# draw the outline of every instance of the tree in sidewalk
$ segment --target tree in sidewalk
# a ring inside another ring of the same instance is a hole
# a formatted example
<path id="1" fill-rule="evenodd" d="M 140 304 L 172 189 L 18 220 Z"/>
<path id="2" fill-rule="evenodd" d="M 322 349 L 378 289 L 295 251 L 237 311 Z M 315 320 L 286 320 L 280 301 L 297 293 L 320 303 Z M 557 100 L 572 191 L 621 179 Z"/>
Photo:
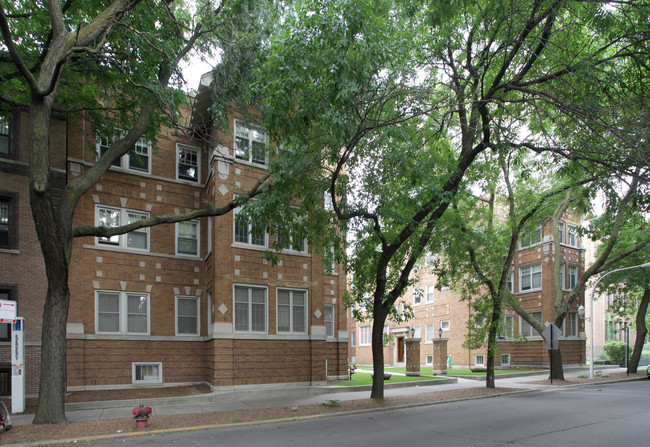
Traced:
<path id="1" fill-rule="evenodd" d="M 2 40 L 0 66 L 3 109 L 25 108 L 29 110 L 30 186 L 31 209 L 45 262 L 48 286 L 43 315 L 39 401 L 34 423 L 56 423 L 65 421 L 64 400 L 66 385 L 66 325 L 69 302 L 68 278 L 73 238 L 85 236 L 108 237 L 150 226 L 227 213 L 240 203 L 260 193 L 265 186 L 267 178 L 262 179 L 246 194 L 219 209 L 209 204 L 205 209 L 181 215 L 156 216 L 114 228 L 71 225 L 78 200 L 99 181 L 115 160 L 129 152 L 143 134 L 152 140 L 162 124 L 181 129 L 179 107 L 187 97 L 179 89 L 184 82 L 178 64 L 193 51 L 206 52 L 218 46 L 228 55 L 253 34 L 253 27 L 272 5 L 243 0 L 216 2 L 201 0 L 194 5 L 196 15 L 181 1 L 114 0 L 81 2 L 53 0 L 44 3 L 0 2 L 0 29 Z M 109 135 L 118 128 L 126 132 L 110 146 L 94 165 L 67 184 L 57 203 L 50 180 L 50 122 L 54 112 L 82 116 L 96 123 L 97 130 Z"/>

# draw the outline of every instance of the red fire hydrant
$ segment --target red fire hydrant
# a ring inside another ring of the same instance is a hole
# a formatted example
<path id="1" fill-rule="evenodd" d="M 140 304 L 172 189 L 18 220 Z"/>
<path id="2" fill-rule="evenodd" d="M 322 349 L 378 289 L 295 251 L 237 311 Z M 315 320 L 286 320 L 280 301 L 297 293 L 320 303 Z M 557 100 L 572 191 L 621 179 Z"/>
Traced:
<path id="1" fill-rule="evenodd" d="M 146 428 L 148 425 L 148 419 L 152 411 L 152 407 L 144 407 L 141 403 L 138 408 L 133 408 L 132 413 L 136 422 L 136 428 Z"/>

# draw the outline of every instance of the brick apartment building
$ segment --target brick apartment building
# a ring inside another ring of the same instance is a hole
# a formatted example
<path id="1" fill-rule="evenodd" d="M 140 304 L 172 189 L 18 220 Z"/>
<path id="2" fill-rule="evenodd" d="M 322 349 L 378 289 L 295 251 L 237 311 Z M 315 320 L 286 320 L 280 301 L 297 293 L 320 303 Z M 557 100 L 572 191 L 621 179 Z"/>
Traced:
<path id="1" fill-rule="evenodd" d="M 383 331 L 389 335 L 384 351 L 385 364 L 393 366 L 404 365 L 406 358 L 405 339 L 410 337 L 421 338 L 420 353 L 420 366 L 431 366 L 433 362 L 433 344 L 431 339 L 440 337 L 447 338 L 448 365 L 454 368 L 467 368 L 486 365 L 487 350 L 469 350 L 462 346 L 468 332 L 468 326 L 471 316 L 471 309 L 466 301 L 461 301 L 459 293 L 447 287 L 437 287 L 437 279 L 433 271 L 431 257 L 413 274 L 414 284 L 408 288 L 403 298 L 397 302 L 398 307 L 407 302 L 413 309 L 414 318 L 403 323 L 388 322 Z M 560 222 L 561 257 L 555 257 L 552 231 L 549 224 L 538 228 L 517 252 L 510 273 L 509 286 L 522 306 L 541 322 L 551 322 L 555 319 L 554 302 L 553 271 L 555 262 L 561 262 L 561 281 L 567 294 L 585 268 L 585 252 L 576 229 L 576 223 L 566 219 Z M 505 318 L 507 328 L 498 341 L 498 354 L 495 360 L 495 366 L 506 368 L 548 367 L 548 356 L 544 340 L 536 331 L 510 308 L 505 308 Z M 577 308 L 584 300 L 584 291 L 581 297 L 572 307 L 565 321 L 560 345 L 564 365 L 585 364 L 585 331 L 584 320 L 578 319 Z M 359 364 L 372 364 L 371 343 L 371 323 L 357 323 L 350 315 L 349 321 L 350 343 L 350 361 Z M 515 341 L 519 334 L 526 336 L 526 341 Z"/>
<path id="2" fill-rule="evenodd" d="M 253 226 L 235 212 L 223 216 L 157 226 L 109 238 L 79 238 L 74 241 L 69 285 L 71 296 L 68 324 L 68 390 L 101 389 L 207 383 L 213 387 L 309 385 L 347 374 L 347 315 L 340 300 L 347 282 L 340 266 L 326 272 L 321 257 L 313 252 L 306 241 L 298 241 L 278 255 L 279 262 L 274 267 L 264 256 L 275 236 L 254 231 Z M 263 150 L 268 143 L 265 131 L 238 117 L 230 117 L 229 132 L 222 133 L 209 126 L 202 138 L 188 139 L 165 127 L 155 142 L 141 138 L 133 152 L 122 157 L 79 202 L 73 224 L 115 226 L 148 216 L 183 213 L 202 208 L 207 200 L 221 207 L 237 194 L 245 192 L 267 171 L 268 158 Z M 19 297 L 19 315 L 26 318 L 28 344 L 38 351 L 43 297 L 46 291 L 43 269 L 33 264 L 40 257 L 28 202 L 26 153 L 2 163 L 0 169 L 20 165 L 14 179 L 2 174 L 0 205 L 10 200 L 11 224 L 19 212 L 19 248 L 0 248 L 1 261 L 10 256 L 12 272 L 1 270 L 0 292 Z M 93 123 L 77 118 L 56 122 L 56 135 L 67 150 L 57 161 L 57 173 L 72 180 L 93 165 L 111 138 L 95 134 Z M 206 120 L 210 91 L 203 82 L 191 109 L 181 111 L 189 125 Z M 38 355 L 26 360 L 27 395 L 37 393 Z M 4 284 L 14 277 L 18 283 Z M 0 344 L 8 352 L 8 342 Z"/>

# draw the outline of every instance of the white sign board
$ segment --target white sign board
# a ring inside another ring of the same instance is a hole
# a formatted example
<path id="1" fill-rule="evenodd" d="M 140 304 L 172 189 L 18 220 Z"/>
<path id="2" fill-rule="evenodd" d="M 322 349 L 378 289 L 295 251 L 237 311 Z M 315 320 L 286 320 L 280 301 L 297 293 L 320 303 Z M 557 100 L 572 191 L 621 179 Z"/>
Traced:
<path id="1" fill-rule="evenodd" d="M 542 335 L 546 341 L 547 350 L 556 350 L 559 348 L 558 345 L 559 339 L 562 335 L 562 331 L 554 323 L 550 323 L 542 333 Z"/>
<path id="2" fill-rule="evenodd" d="M 16 301 L 6 300 L 0 300 L 0 323 L 13 323 L 16 321 L 17 313 L 17 305 Z"/>
<path id="3" fill-rule="evenodd" d="M 11 343 L 12 378 L 11 382 L 12 394 L 12 413 L 19 413 L 25 411 L 25 388 L 24 365 L 24 318 L 20 317 L 12 324 Z"/>

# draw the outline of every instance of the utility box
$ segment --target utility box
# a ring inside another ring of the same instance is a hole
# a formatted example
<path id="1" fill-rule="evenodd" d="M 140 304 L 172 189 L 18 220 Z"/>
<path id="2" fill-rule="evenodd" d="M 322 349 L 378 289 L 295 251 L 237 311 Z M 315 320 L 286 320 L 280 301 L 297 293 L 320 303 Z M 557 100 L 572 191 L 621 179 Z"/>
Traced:
<path id="1" fill-rule="evenodd" d="M 12 365 L 11 370 L 12 375 L 11 390 L 12 413 L 20 413 L 25 411 L 25 389 L 24 366 L 24 318 L 18 317 L 12 325 L 11 342 L 11 361 Z"/>

